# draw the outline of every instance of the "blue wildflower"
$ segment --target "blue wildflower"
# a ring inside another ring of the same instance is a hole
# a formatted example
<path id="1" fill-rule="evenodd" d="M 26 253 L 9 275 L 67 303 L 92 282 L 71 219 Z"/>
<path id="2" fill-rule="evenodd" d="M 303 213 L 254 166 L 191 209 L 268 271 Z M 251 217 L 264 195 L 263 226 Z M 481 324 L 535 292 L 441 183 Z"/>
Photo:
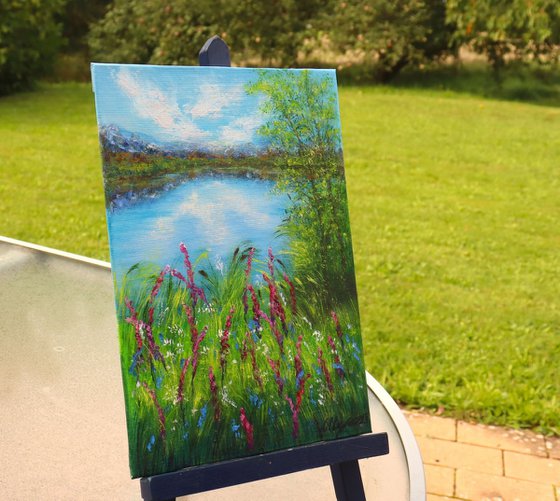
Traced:
<path id="1" fill-rule="evenodd" d="M 241 425 L 237 424 L 236 424 L 235 420 L 232 419 L 231 424 L 232 422 L 231 428 L 236 438 L 240 438 L 241 436 L 239 429 L 240 429 Z"/>
<path id="2" fill-rule="evenodd" d="M 311 387 L 309 393 L 309 400 L 313 406 L 315 406 L 317 405 L 317 401 L 315 397 L 314 387 Z"/>
<path id="3" fill-rule="evenodd" d="M 147 449 L 150 453 L 151 452 L 155 444 L 155 436 L 153 435 L 151 435 L 150 439 L 147 445 Z"/>
<path id="4" fill-rule="evenodd" d="M 258 329 L 260 326 L 260 324 L 253 319 L 250 319 L 248 323 L 249 329 L 253 331 L 254 330 Z"/>
<path id="5" fill-rule="evenodd" d="M 261 399 L 254 393 L 250 392 L 249 395 L 249 399 L 252 405 L 255 407 L 259 408 L 262 404 L 262 399 Z"/>
<path id="6" fill-rule="evenodd" d="M 207 414 L 207 410 L 208 404 L 206 404 L 201 410 L 201 415 L 200 413 L 199 419 L 197 424 L 198 428 L 201 428 L 203 425 L 206 419 Z"/>
<path id="7" fill-rule="evenodd" d="M 299 388 L 301 381 L 303 378 L 305 374 L 303 370 L 302 370 L 297 374 L 296 379 L 296 388 L 300 389 Z"/>
<path id="8" fill-rule="evenodd" d="M 137 366 L 140 360 L 141 353 L 141 349 L 140 349 L 135 352 L 135 353 L 132 358 L 132 363 L 129 369 L 129 373 L 136 376 L 137 374 Z"/>

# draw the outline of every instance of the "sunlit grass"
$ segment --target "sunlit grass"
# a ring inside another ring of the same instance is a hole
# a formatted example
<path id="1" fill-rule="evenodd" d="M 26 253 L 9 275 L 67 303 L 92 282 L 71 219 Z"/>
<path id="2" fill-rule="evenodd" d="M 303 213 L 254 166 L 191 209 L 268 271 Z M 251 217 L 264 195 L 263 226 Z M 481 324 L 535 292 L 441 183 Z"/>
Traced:
<path id="1" fill-rule="evenodd" d="M 399 401 L 413 407 L 442 408 L 449 414 L 500 424 L 529 427 L 559 433 L 558 410 L 559 399 L 557 359 L 560 355 L 560 262 L 558 222 L 560 218 L 560 179 L 557 172 L 560 158 L 560 108 L 491 100 L 445 90 L 361 87 L 341 89 L 341 109 L 352 226 L 367 367 Z M 108 260 L 100 161 L 91 90 L 88 85 L 44 86 L 40 91 L 0 99 L 0 234 Z"/>
<path id="2" fill-rule="evenodd" d="M 342 110 L 351 215 L 368 368 L 399 401 L 415 407 L 444 408 L 448 414 L 501 424 L 533 427 L 560 433 L 558 416 L 559 374 L 555 360 L 560 356 L 560 263 L 558 223 L 560 216 L 558 163 L 560 159 L 560 109 L 466 97 L 447 92 L 382 89 L 342 89 Z"/>

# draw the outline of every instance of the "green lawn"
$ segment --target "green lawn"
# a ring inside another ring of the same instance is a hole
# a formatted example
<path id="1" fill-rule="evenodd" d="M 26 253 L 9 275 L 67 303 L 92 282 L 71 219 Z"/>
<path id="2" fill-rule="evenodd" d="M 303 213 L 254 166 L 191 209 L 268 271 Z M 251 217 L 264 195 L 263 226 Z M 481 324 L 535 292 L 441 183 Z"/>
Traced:
<path id="1" fill-rule="evenodd" d="M 560 435 L 560 371 L 557 366 L 560 353 L 560 107 L 487 99 L 453 91 L 399 87 L 342 87 L 341 102 L 348 184 L 367 367 L 397 400 L 411 407 L 440 408 L 447 414 L 492 423 L 528 427 Z M 108 259 L 100 164 L 92 94 L 88 84 L 45 85 L 36 92 L 0 98 L 0 234 L 99 258 Z"/>

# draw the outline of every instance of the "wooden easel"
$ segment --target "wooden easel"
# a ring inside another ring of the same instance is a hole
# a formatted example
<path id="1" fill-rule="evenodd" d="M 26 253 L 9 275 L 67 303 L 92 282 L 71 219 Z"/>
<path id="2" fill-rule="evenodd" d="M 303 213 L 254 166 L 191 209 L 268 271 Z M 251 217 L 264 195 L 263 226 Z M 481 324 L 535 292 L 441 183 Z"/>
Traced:
<path id="1" fill-rule="evenodd" d="M 186 468 L 179 471 L 141 478 L 140 482 L 142 498 L 146 501 L 173 501 L 178 497 L 241 484 L 319 467 L 330 466 L 337 501 L 366 501 L 358 460 L 371 457 L 389 454 L 388 433 L 372 433 L 353 437 L 323 442 L 232 460 L 200 466 Z M 229 48 L 221 38 L 214 36 L 205 43 L 199 54 L 199 62 L 201 66 L 231 66 Z"/>

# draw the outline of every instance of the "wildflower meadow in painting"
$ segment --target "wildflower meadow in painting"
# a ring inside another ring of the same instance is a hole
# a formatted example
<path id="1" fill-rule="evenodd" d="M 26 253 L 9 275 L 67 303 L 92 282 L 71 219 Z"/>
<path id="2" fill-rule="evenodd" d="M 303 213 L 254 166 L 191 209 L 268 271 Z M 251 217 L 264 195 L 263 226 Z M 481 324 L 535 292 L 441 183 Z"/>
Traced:
<path id="1" fill-rule="evenodd" d="M 151 66 L 94 64 L 93 77 L 102 154 L 107 216 L 116 300 L 132 477 L 136 477 L 369 432 L 370 426 L 343 165 L 335 74 L 326 70 L 260 70 L 240 68 Z"/>

